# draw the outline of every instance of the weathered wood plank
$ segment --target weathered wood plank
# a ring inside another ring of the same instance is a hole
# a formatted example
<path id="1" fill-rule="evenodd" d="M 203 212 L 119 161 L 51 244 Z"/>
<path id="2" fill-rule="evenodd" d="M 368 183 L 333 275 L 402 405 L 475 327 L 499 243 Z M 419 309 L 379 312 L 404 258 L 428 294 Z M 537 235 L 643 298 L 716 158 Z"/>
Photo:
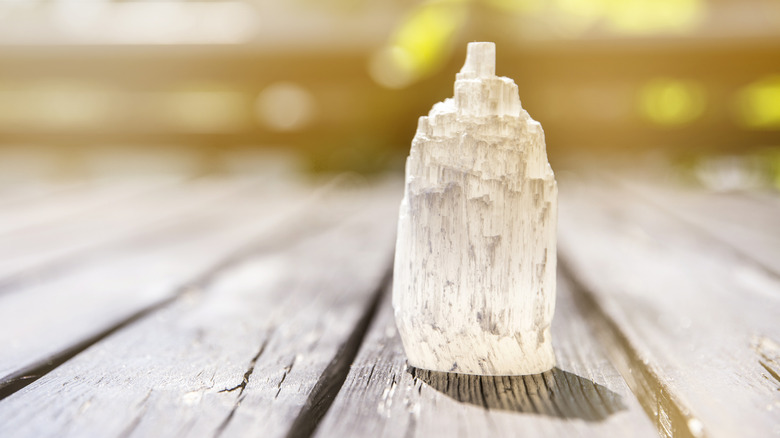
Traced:
<path id="1" fill-rule="evenodd" d="M 0 185 L 0 213 L 6 209 L 17 208 L 31 204 L 41 199 L 45 199 L 48 197 L 60 196 L 65 193 L 78 190 L 86 184 L 82 182 L 61 183 L 45 182 L 35 181 L 37 182 L 17 182 L 9 183 L 5 182 Z"/>
<path id="2" fill-rule="evenodd" d="M 65 355 L 75 346 L 81 349 L 104 334 L 149 309 L 166 302 L 184 290 L 204 272 L 230 260 L 235 254 L 265 245 L 280 245 L 323 227 L 358 209 L 359 205 L 344 197 L 328 201 L 328 188 L 323 188 L 309 196 L 296 189 L 278 190 L 272 195 L 265 190 L 229 200 L 226 204 L 208 204 L 199 214 L 188 216 L 185 222 L 174 223 L 142 239 L 123 246 L 110 248 L 88 263 L 38 282 L 26 284 L 0 296 L 0 389 L 11 383 L 17 384 L 28 375 L 38 375 L 37 368 Z M 313 211 L 328 202 L 332 207 L 313 215 Z"/>
<path id="3" fill-rule="evenodd" d="M 343 352 L 358 345 L 368 315 L 391 262 L 400 186 L 390 191 L 350 199 L 349 204 L 364 210 L 334 227 L 303 239 L 285 249 L 269 253 L 247 253 L 241 262 L 216 272 L 176 302 L 97 343 L 31 385 L 0 402 L 0 436 L 81 436 L 98 434 L 102 436 L 284 436 L 301 413 L 316 423 L 316 407 L 333 394 L 320 390 L 334 384 L 338 388 L 339 367 L 345 376 L 351 356 Z M 310 222 L 318 212 L 328 214 L 326 205 L 319 210 L 306 213 Z"/>
<path id="4" fill-rule="evenodd" d="M 520 377 L 489 377 L 427 371 L 409 368 L 394 323 L 389 297 L 385 301 L 365 341 L 342 390 L 316 433 L 317 438 L 354 436 L 389 437 L 507 436 L 657 436 L 652 425 L 618 373 L 610 364 L 581 313 L 589 309 L 576 309 L 572 292 L 567 280 L 559 275 L 557 310 L 552 329 L 558 367 L 544 374 Z"/>
<path id="5" fill-rule="evenodd" d="M 777 346 L 780 339 L 780 280 L 718 241 L 656 207 L 614 187 L 614 183 L 570 179 L 561 185 L 560 242 L 560 260 L 589 295 L 608 321 L 606 327 L 614 333 L 613 358 L 663 435 L 690 436 L 769 436 L 780 432 L 780 424 L 777 370 Z"/>
<path id="6" fill-rule="evenodd" d="M 713 237 L 730 245 L 744 257 L 753 260 L 780 276 L 780 202 L 780 198 L 769 195 L 753 196 L 743 192 L 716 193 L 700 190 L 678 188 L 617 176 L 618 182 L 632 193 L 656 205 L 660 208 L 690 224 Z"/>
<path id="7" fill-rule="evenodd" d="M 83 185 L 76 190 L 67 190 L 60 192 L 56 192 L 20 206 L 11 205 L 0 210 L 0 236 L 51 223 L 61 220 L 67 220 L 72 216 L 94 209 L 107 208 L 139 195 L 150 192 L 175 181 L 167 180 L 144 180 L 107 183 L 96 183 Z"/>
<path id="8" fill-rule="evenodd" d="M 77 344 L 109 328 L 145 308 L 163 302 L 176 294 L 199 274 L 243 245 L 253 235 L 278 224 L 302 198 L 301 194 L 287 193 L 288 199 L 246 197 L 244 205 L 251 207 L 225 214 L 224 210 L 205 209 L 179 223 L 174 223 L 130 244 L 105 250 L 85 263 L 77 264 L 64 272 L 45 273 L 45 278 L 16 285 L 0 296 L 0 381 L 0 387 L 26 374 L 33 368 Z M 277 213 L 267 214 L 269 210 Z"/>
<path id="9" fill-rule="evenodd" d="M 178 222 L 201 210 L 219 207 L 218 203 L 230 202 L 231 197 L 262 185 L 262 180 L 255 179 L 242 181 L 197 180 L 179 184 L 166 185 L 134 197 L 123 198 L 110 205 L 86 210 L 63 219 L 35 226 L 0 236 L 0 292 L 10 284 L 17 283 L 43 269 L 49 270 L 78 262 L 88 256 L 89 252 L 109 245 L 143 239 L 144 234 L 154 233 L 156 229 Z"/>

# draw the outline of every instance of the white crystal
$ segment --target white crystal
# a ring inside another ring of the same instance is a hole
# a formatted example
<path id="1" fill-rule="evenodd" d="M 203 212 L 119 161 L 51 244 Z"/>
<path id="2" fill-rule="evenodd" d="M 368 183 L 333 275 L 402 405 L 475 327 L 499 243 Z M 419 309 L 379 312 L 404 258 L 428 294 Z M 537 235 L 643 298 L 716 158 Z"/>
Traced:
<path id="1" fill-rule="evenodd" d="M 465 64 L 455 78 L 454 97 L 434 105 L 428 116 L 421 116 L 406 165 L 406 189 L 400 209 L 394 274 L 393 301 L 396 321 L 410 365 L 424 369 L 482 375 L 518 375 L 539 373 L 551 369 L 556 364 L 549 333 L 555 302 L 556 258 L 557 186 L 547 159 L 543 129 L 521 107 L 516 84 L 509 78 L 495 76 L 495 45 L 491 43 L 470 43 Z"/>

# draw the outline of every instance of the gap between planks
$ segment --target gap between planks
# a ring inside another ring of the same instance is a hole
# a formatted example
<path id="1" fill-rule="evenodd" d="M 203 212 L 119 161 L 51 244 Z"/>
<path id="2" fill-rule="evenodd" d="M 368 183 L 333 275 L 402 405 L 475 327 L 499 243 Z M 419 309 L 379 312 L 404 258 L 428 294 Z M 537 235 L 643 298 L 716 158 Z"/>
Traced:
<path id="1" fill-rule="evenodd" d="M 246 426 L 257 421 L 253 416 L 266 411 L 252 405 L 270 403 L 267 420 L 283 421 L 274 428 L 265 420 L 263 430 L 276 436 L 304 436 L 327 408 L 347 372 L 378 300 L 377 286 L 387 282 L 395 231 L 394 219 L 397 203 L 394 190 L 389 209 L 379 211 L 364 200 L 356 205 L 377 212 L 353 225 L 344 224 L 297 244 L 299 259 L 289 264 L 281 274 L 292 276 L 280 283 L 263 286 L 271 301 L 249 301 L 235 307 L 225 305 L 242 297 L 243 282 L 264 280 L 263 272 L 269 273 L 270 255 L 233 270 L 208 287 L 222 290 L 221 294 L 187 294 L 173 305 L 98 343 L 29 386 L 0 403 L 0 434 L 11 431 L 18 435 L 54 435 L 63 430 L 76 435 L 98 430 L 103 434 L 136 435 L 159 434 L 175 426 L 180 433 L 207 435 L 204 431 L 227 435 L 254 434 L 260 429 Z M 155 369 L 152 374 L 138 370 L 141 380 L 130 387 L 123 385 L 126 374 L 125 365 Z M 237 359 L 257 335 L 262 331 L 247 367 L 236 373 Z M 169 337 L 172 348 L 194 351 L 167 363 L 170 349 L 148 339 Z M 295 342 L 285 341 L 297 330 L 312 350 L 297 351 Z M 57 399 L 69 401 L 71 417 L 61 415 Z M 294 309 L 317 313 L 304 313 L 287 322 L 282 316 Z M 151 357 L 151 362 L 142 364 L 132 359 L 136 355 Z M 39 399 L 37 412 L 28 411 L 31 399 Z M 204 366 L 196 376 L 187 377 L 193 366 Z M 107 383 L 125 388 L 118 393 L 106 387 Z M 278 299 L 286 300 L 288 305 L 268 307 Z M 339 307 L 325 313 L 320 306 L 326 304 Z M 152 384 L 150 392 L 130 389 Z M 301 282 L 298 293 L 290 293 L 290 286 Z M 128 397 L 138 394 L 138 401 L 128 405 Z M 222 348 L 224 355 L 210 352 L 212 348 Z M 179 408 L 168 412 L 171 401 Z M 48 388 L 54 389 L 58 396 L 53 398 Z M 320 331 L 341 330 L 330 335 Z M 125 354 L 106 353 L 117 349 Z M 375 291 L 365 289 L 370 283 Z M 316 332 L 320 338 L 309 339 Z M 17 417 L 33 417 L 28 421 Z M 244 335 L 230 328 L 241 329 Z M 203 363 L 210 357 L 214 362 Z"/>
<path id="2" fill-rule="evenodd" d="M 594 292 L 588 289 L 581 283 L 577 281 L 573 288 L 579 291 L 575 300 L 580 308 L 589 309 L 586 313 L 593 311 L 597 316 L 595 325 L 598 329 L 601 339 L 606 339 L 612 353 L 613 360 L 626 376 L 626 370 L 637 369 L 644 370 L 641 376 L 631 376 L 627 379 L 641 399 L 647 396 L 644 390 L 655 394 L 651 397 L 647 397 L 644 401 L 645 408 L 652 414 L 659 423 L 658 426 L 666 428 L 663 432 L 685 435 L 700 430 L 700 426 L 696 424 L 691 424 L 691 419 L 699 421 L 687 414 L 687 408 L 678 400 L 663 386 L 662 377 L 655 373 L 651 365 L 647 365 L 632 348 L 629 340 L 622 336 L 620 328 L 601 307 Z M 569 267 L 565 257 L 563 257 L 562 270 L 567 275 L 576 276 Z M 313 427 L 307 426 L 299 436 L 304 436 L 316 427 L 316 421 L 311 421 Z M 422 380 L 423 374 L 411 376 L 414 381 Z M 394 378 L 390 385 L 391 389 L 397 387 L 399 383 Z M 374 370 L 373 366 L 369 375 L 374 376 Z M 614 351 L 620 351 L 619 355 L 615 356 Z M 422 383 L 417 390 L 422 392 Z M 479 393 L 484 391 L 480 385 Z M 558 408 L 557 413 L 564 412 Z M 486 399 L 483 392 L 481 398 Z M 326 392 L 332 395 L 332 390 Z M 670 427 L 674 427 L 684 426 L 676 429 Z M 428 376 L 428 380 L 435 380 Z M 655 407 L 649 404 L 656 403 Z M 361 332 L 357 330 L 352 334 Z M 317 419 L 317 415 L 311 418 Z"/>
<path id="3" fill-rule="evenodd" d="M 771 434 L 779 430 L 780 423 L 771 413 L 780 406 L 776 393 L 777 387 L 763 365 L 766 357 L 778 357 L 778 348 L 761 349 L 758 345 L 774 345 L 779 334 L 775 323 L 780 282 L 750 260 L 740 257 L 729 244 L 697 229 L 696 225 L 612 183 L 608 185 L 600 178 L 585 178 L 562 184 L 560 255 L 563 269 L 569 270 L 600 313 L 605 341 L 614 346 L 609 350 L 628 352 L 628 356 L 612 354 L 614 361 L 664 436 L 726 436 Z"/>
<path id="4" fill-rule="evenodd" d="M 643 359 L 632 343 L 625 335 L 618 324 L 604 311 L 594 293 L 585 286 L 571 269 L 565 255 L 559 254 L 558 267 L 562 274 L 571 280 L 575 303 L 586 315 L 599 340 L 605 348 L 612 363 L 619 372 L 639 402 L 662 436 L 669 437 L 700 438 L 702 426 L 700 421 L 691 414 L 691 410 L 668 388 L 661 376 L 650 361 Z"/>
<path id="5" fill-rule="evenodd" d="M 395 327 L 390 292 L 386 292 L 379 312 L 354 363 L 344 386 L 337 396 L 331 409 L 315 432 L 317 438 L 369 436 L 391 438 L 466 436 L 515 436 L 519 433 L 530 436 L 624 436 L 657 437 L 655 429 L 616 370 L 611 365 L 593 336 L 587 323 L 574 306 L 568 280 L 559 275 L 559 308 L 553 321 L 553 338 L 558 364 L 552 371 L 532 376 L 478 376 L 426 371 L 409 367 Z"/>
<path id="6" fill-rule="evenodd" d="M 116 316 L 116 321 L 89 335 L 76 339 L 69 345 L 58 351 L 53 351 L 43 358 L 31 363 L 21 364 L 20 368 L 0 378 L 0 399 L 9 396 L 52 370 L 88 347 L 121 329 L 154 312 L 159 311 L 189 292 L 207 287 L 209 282 L 222 271 L 241 263 L 245 259 L 272 252 L 284 246 L 327 229 L 337 224 L 358 206 L 358 202 L 348 208 L 340 210 L 335 214 L 326 214 L 321 217 L 311 214 L 329 197 L 343 198 L 346 193 L 338 193 L 345 188 L 354 185 L 354 181 L 341 177 L 337 177 L 320 187 L 279 218 L 274 219 L 261 231 L 254 230 L 248 244 L 233 249 L 201 273 L 147 305 L 136 306 L 135 310 L 131 308 Z M 138 304 L 144 304 L 142 299 Z M 273 230 L 270 234 L 267 229 Z"/>
<path id="7" fill-rule="evenodd" d="M 218 270 L 242 257 L 242 253 L 252 248 L 243 247 L 237 253 L 234 246 L 227 251 L 226 255 L 217 253 L 204 273 L 195 274 L 193 278 L 181 280 L 182 285 L 172 287 L 160 296 L 154 295 L 151 300 L 142 298 L 129 302 L 129 308 L 118 313 L 103 309 L 113 320 L 101 329 L 91 329 L 91 334 L 83 333 L 81 337 L 70 340 L 70 344 L 63 347 L 58 351 L 51 351 L 46 357 L 18 364 L 18 369 L 0 378 L 0 400 L 20 389 L 54 368 L 89 346 L 144 316 L 169 304 L 184 292 L 199 286 Z M 34 288 L 24 291 L 11 298 L 19 298 L 23 304 L 25 299 L 32 299 L 31 305 L 24 308 L 9 308 L 8 306 L 19 307 L 8 303 L 8 297 L 0 297 L 6 307 L 5 311 L 15 310 L 21 315 L 30 307 L 41 313 L 47 295 L 39 296 L 41 290 Z M 124 246 L 125 252 L 130 248 L 143 252 L 151 250 L 142 244 L 147 241 L 159 246 L 160 230 L 151 234 L 147 233 L 146 238 Z M 273 217 L 272 223 L 282 223 L 289 216 L 297 212 L 295 208 L 291 212 L 283 212 L 282 220 Z M 60 295 L 68 293 L 63 284 L 55 284 L 54 292 Z M 75 290 L 86 288 L 90 285 L 80 283 L 81 278 L 75 277 Z M 13 337 L 18 342 L 31 342 L 20 333 Z M 82 308 L 89 304 L 77 299 L 73 304 Z M 112 280 L 122 282 L 122 276 L 112 272 Z M 58 345 L 49 340 L 44 347 L 51 349 Z M 168 246 L 172 243 L 167 238 L 162 241 L 163 246 Z M 57 315 L 49 315 L 49 321 L 57 321 Z M 89 321 L 90 313 L 79 315 Z M 99 261 L 97 268 L 106 265 L 106 261 Z M 174 253 L 167 256 L 180 257 L 184 254 Z M 51 277 L 57 277 L 58 272 L 48 272 Z M 15 327 L 12 325 L 7 328 L 8 332 L 13 332 Z M 286 235 L 295 234 L 295 231 L 287 230 Z M 59 308 L 60 312 L 67 312 L 69 308 Z M 2 323 L 7 324 L 14 322 L 11 318 Z M 278 240 L 279 236 L 273 235 L 271 241 Z M 260 241 L 268 238 L 261 233 Z M 213 208 L 211 204 L 206 204 L 205 209 Z M 179 224 L 179 228 L 187 229 Z M 88 294 L 81 298 L 89 298 Z M 177 238 L 187 237 L 176 235 Z M 104 285 L 110 288 L 111 284 Z M 115 294 L 119 291 L 111 291 Z M 304 206 L 308 203 L 303 201 Z"/>
<path id="8" fill-rule="evenodd" d="M 468 431 L 468 425 L 463 429 L 448 429 L 451 425 L 439 424 L 440 428 L 431 428 L 429 418 L 433 413 L 420 414 L 420 409 L 430 409 L 431 401 L 423 396 L 423 391 L 431 387 L 455 397 L 472 400 L 489 410 L 507 408 L 503 402 L 496 403 L 489 400 L 501 400 L 486 396 L 484 384 L 476 378 L 466 376 L 459 378 L 448 374 L 406 369 L 390 371 L 384 362 L 393 362 L 393 356 L 384 356 L 393 335 L 385 335 L 379 342 L 375 338 L 384 336 L 375 332 L 367 342 L 366 349 L 373 348 L 371 354 L 361 353 L 342 393 L 317 434 L 321 437 L 346 436 L 357 431 L 357 435 L 408 436 L 420 434 L 417 429 L 427 427 L 422 435 L 433 434 L 449 435 Z M 615 320 L 616 311 L 613 302 L 609 311 L 603 307 L 605 292 L 614 293 L 609 286 L 606 291 L 591 289 L 604 285 L 581 276 L 586 258 L 581 259 L 579 270 L 572 268 L 570 259 L 576 255 L 565 250 L 560 253 L 561 273 L 572 281 L 574 300 L 593 328 L 599 341 L 605 346 L 611 361 L 615 365 L 659 433 L 663 436 L 696 437 L 729 435 L 727 426 L 732 419 L 740 423 L 740 418 L 730 418 L 729 412 L 723 412 L 721 421 L 711 421 L 717 417 L 707 416 L 707 423 L 693 413 L 701 409 L 701 401 L 694 397 L 695 404 L 686 399 L 691 396 L 690 385 L 681 385 L 669 377 L 669 366 L 653 347 L 640 340 L 624 315 Z M 767 380 L 777 379 L 780 348 L 769 337 L 751 341 L 751 346 L 759 356 L 758 364 L 767 372 Z M 752 424 L 744 430 L 771 432 L 766 416 L 761 423 Z M 710 382 L 716 386 L 728 380 L 727 376 L 740 370 L 725 370 L 722 377 Z M 685 230 L 675 229 L 678 234 L 670 233 L 671 240 L 662 243 L 673 246 Z M 370 409 L 378 404 L 377 411 L 391 411 L 387 419 L 379 419 Z M 487 421 L 481 428 L 495 434 L 496 422 Z M 371 423 L 388 423 L 402 430 L 378 428 Z M 601 269 L 601 275 L 616 276 L 616 271 Z M 525 408 L 527 412 L 540 412 L 536 404 Z M 393 322 L 386 322 L 386 332 L 394 332 Z M 454 412 L 446 412 L 445 417 L 457 422 Z M 579 244 L 580 250 L 598 247 Z M 635 276 L 634 285 L 641 286 L 642 280 Z M 552 411 L 560 415 L 565 409 L 558 407 Z M 709 255 L 719 261 L 720 251 Z M 592 209 L 599 205 L 591 196 Z M 374 385 L 379 385 L 382 392 L 377 394 Z M 585 257 L 588 253 L 580 251 L 579 258 Z M 376 379 L 386 379 L 386 382 L 374 383 Z M 555 380 L 546 375 L 544 382 Z M 750 386 L 760 382 L 745 381 Z M 586 227 L 579 232 L 590 233 Z M 350 419 L 350 415 L 357 416 L 358 420 Z M 602 184 L 600 189 L 606 189 L 608 185 Z M 421 398 L 428 403 L 417 403 Z M 412 382 L 408 382 L 407 374 L 411 376 Z M 673 343 L 683 340 L 667 340 Z M 645 314 L 653 309 L 647 307 Z M 400 401 L 402 408 L 396 408 Z M 690 363 L 695 369 L 697 364 Z"/>

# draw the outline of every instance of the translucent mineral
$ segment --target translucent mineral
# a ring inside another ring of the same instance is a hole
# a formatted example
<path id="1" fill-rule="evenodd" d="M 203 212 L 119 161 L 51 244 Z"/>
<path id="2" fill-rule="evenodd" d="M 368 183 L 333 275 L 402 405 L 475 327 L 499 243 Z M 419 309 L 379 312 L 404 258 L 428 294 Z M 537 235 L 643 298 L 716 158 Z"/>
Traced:
<path id="1" fill-rule="evenodd" d="M 521 375 L 545 372 L 556 365 L 549 332 L 555 304 L 556 258 L 557 184 L 547 159 L 543 128 L 521 107 L 516 84 L 509 78 L 495 76 L 495 44 L 481 42 L 469 44 L 465 64 L 455 79 L 454 96 L 434 105 L 428 115 L 420 118 L 407 161 L 405 191 L 400 210 L 394 270 L 393 301 L 395 317 L 409 365 L 423 369 L 481 375 Z"/>

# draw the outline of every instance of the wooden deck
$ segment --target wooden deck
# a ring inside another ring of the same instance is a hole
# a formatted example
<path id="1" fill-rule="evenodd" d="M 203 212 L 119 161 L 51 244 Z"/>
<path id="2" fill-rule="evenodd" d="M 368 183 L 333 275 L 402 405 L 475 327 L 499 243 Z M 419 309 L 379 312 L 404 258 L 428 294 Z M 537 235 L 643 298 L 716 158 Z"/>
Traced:
<path id="1" fill-rule="evenodd" d="M 0 437 L 61 437 L 234 436 L 297 437 L 608 436 L 757 437 L 780 436 L 780 197 L 770 193 L 713 193 L 615 176 L 571 175 L 560 178 L 558 301 L 552 336 L 559 365 L 547 374 L 521 377 L 479 377 L 425 371 L 408 367 L 395 329 L 389 297 L 396 220 L 402 185 L 398 179 L 369 182 L 348 175 L 317 183 L 255 179 L 96 183 L 0 190 Z"/>

